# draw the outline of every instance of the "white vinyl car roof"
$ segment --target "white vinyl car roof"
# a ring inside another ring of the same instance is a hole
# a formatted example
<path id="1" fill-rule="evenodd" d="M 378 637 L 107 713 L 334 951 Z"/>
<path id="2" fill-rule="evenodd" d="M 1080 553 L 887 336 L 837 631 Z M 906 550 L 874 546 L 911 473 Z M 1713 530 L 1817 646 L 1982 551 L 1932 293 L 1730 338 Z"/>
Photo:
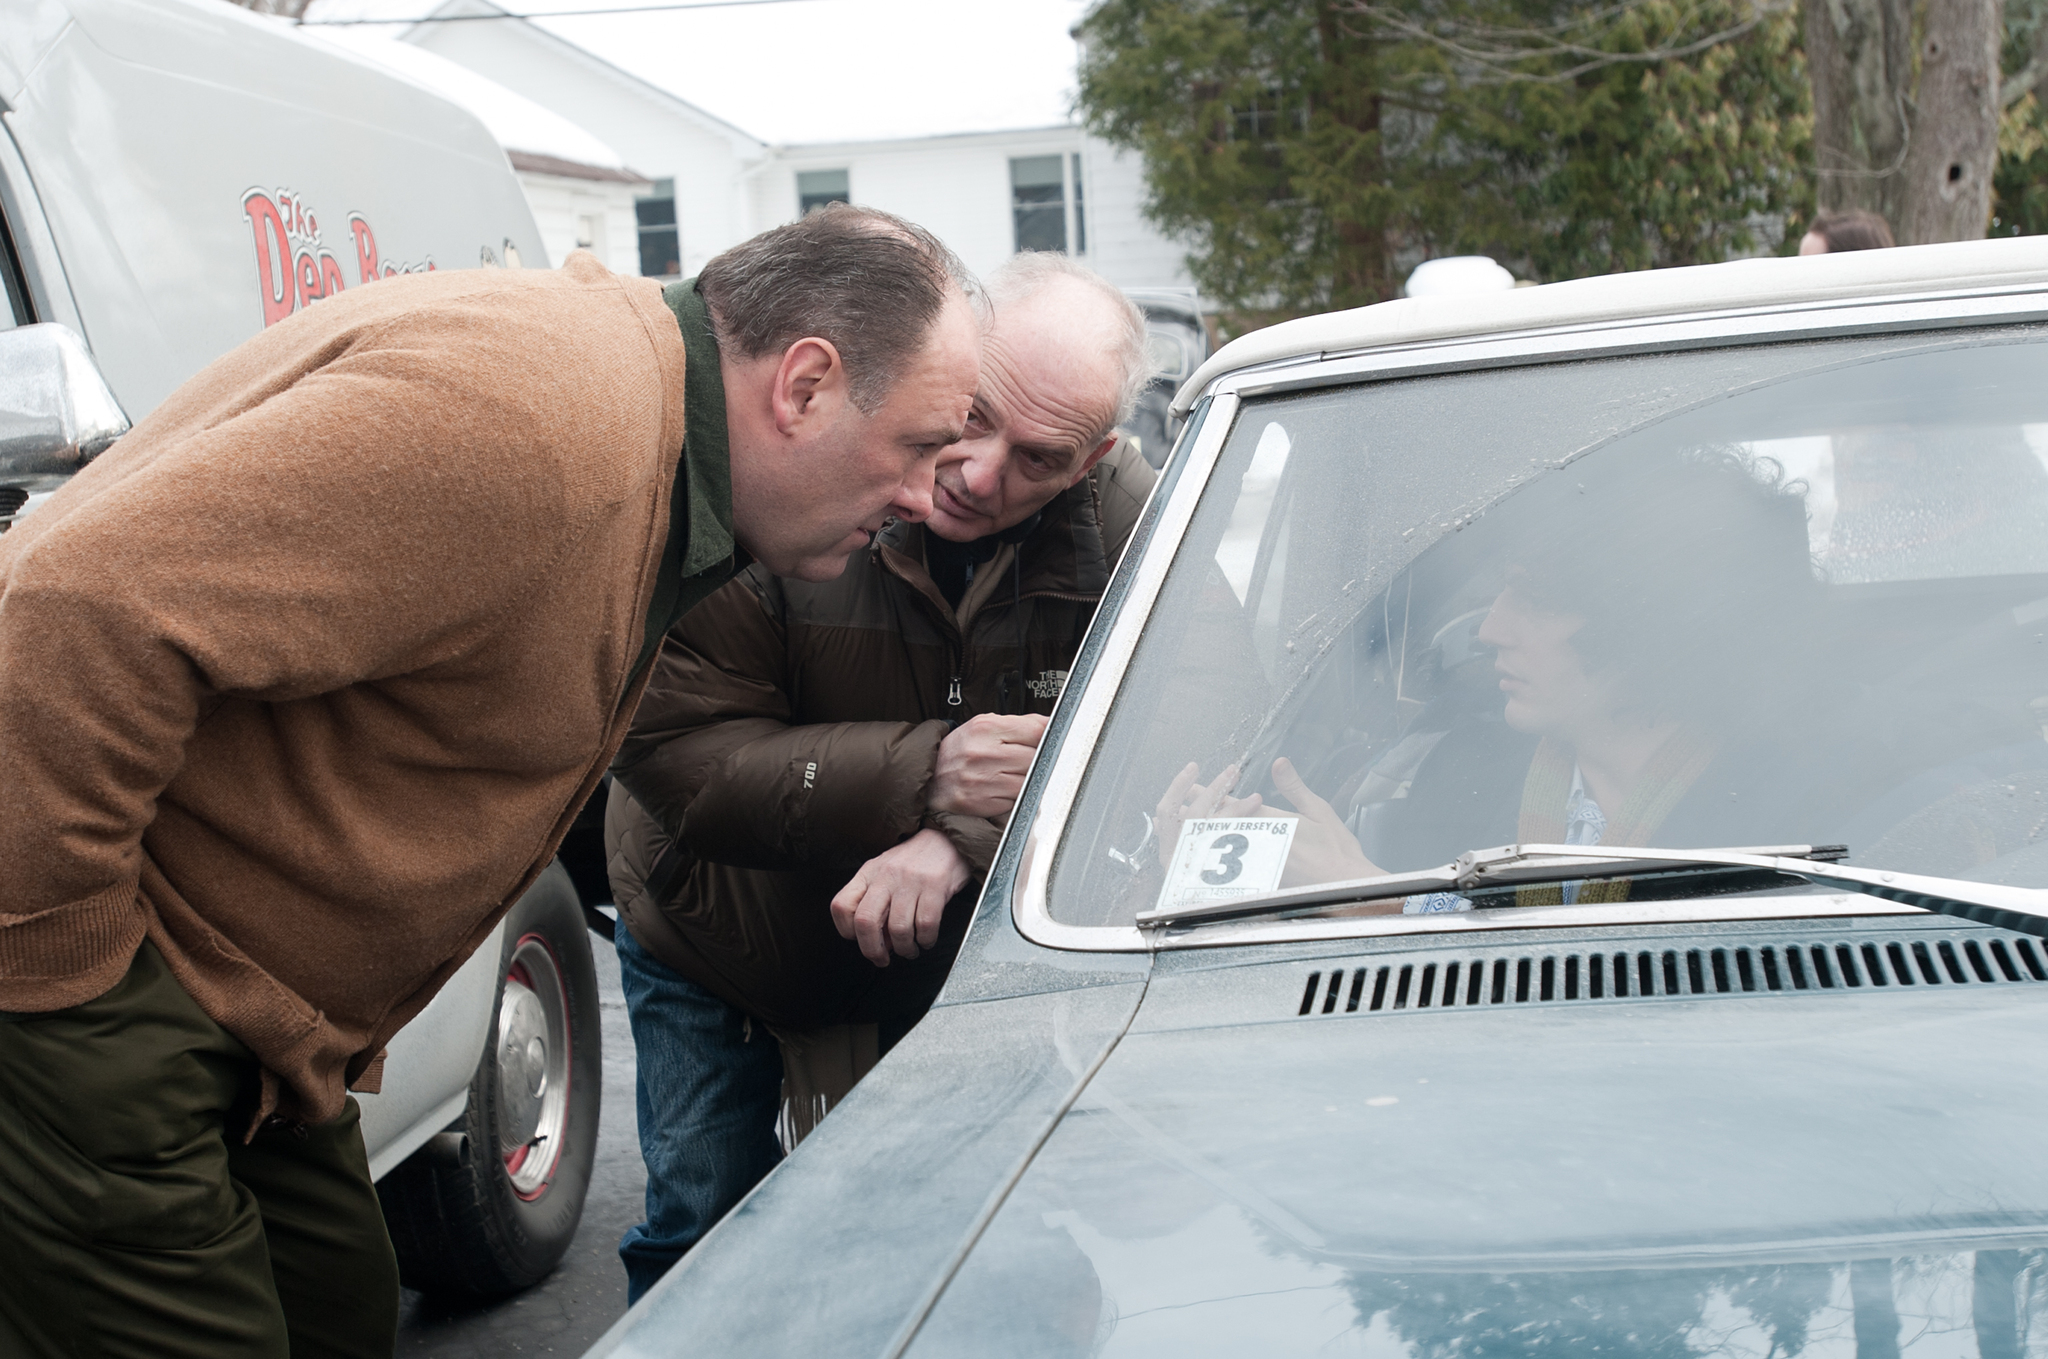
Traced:
<path id="1" fill-rule="evenodd" d="M 2048 235 L 1808 256 L 1755 258 L 1713 265 L 1622 273 L 1476 296 L 1408 298 L 1285 322 L 1232 340 L 1200 366 L 1176 396 L 1174 410 L 1184 415 L 1206 386 L 1220 374 L 1268 363 L 1430 342 L 1656 318 L 1862 299 L 1889 295 L 2048 286 Z"/>

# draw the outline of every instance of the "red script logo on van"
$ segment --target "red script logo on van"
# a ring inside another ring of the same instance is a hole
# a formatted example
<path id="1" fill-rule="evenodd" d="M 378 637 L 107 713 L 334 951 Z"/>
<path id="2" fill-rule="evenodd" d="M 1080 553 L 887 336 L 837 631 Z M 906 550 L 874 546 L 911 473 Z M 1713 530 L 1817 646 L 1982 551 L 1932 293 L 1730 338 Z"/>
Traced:
<path id="1" fill-rule="evenodd" d="M 243 208 L 252 230 L 264 322 L 266 328 L 314 301 L 344 289 L 342 263 L 322 242 L 317 219 L 300 195 L 288 189 L 268 190 L 258 187 L 244 193 Z M 359 284 L 403 273 L 431 271 L 437 267 L 430 256 L 416 264 L 380 261 L 375 236 L 367 220 L 359 213 L 350 213 L 347 219 L 354 246 Z"/>

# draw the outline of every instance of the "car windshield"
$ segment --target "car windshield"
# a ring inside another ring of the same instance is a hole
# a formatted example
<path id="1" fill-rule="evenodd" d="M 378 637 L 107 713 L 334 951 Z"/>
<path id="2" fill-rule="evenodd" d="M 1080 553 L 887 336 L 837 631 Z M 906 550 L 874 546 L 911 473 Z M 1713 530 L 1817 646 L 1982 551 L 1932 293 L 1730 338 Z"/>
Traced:
<path id="1" fill-rule="evenodd" d="M 1066 925 L 1129 925 L 1141 911 L 1440 865 L 1473 848 L 1518 843 L 1671 847 L 1847 845 L 1851 865 L 2048 888 L 2048 331 L 2009 327 L 1654 354 L 1374 381 L 1243 403 L 1105 721 L 1052 870 L 1048 907 Z M 1477 901 L 1440 893 L 1349 908 L 1378 914 L 1620 901 L 1701 889 L 1627 879 L 1540 885 Z"/>

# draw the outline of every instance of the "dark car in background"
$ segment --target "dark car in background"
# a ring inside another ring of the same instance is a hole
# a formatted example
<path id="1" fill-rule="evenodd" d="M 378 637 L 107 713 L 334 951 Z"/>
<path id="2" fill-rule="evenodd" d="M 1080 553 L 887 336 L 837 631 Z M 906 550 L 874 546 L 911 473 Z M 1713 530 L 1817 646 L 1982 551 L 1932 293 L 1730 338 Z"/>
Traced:
<path id="1" fill-rule="evenodd" d="M 1155 372 L 1141 396 L 1127 429 L 1139 438 L 1141 451 L 1155 469 L 1162 466 L 1183 420 L 1171 410 L 1174 395 L 1209 354 L 1208 333 L 1196 293 L 1191 289 L 1126 289 L 1127 294 L 1140 308 L 1146 319 L 1147 351 Z"/>
<path id="2" fill-rule="evenodd" d="M 2048 944 L 2048 243 L 2021 239 L 1625 275 L 1475 298 L 1406 300 L 1255 332 L 1210 358 L 1180 394 L 1189 417 L 1052 722 L 948 985 L 932 1012 L 812 1135 L 592 1352 L 614 1355 L 2022 1356 L 2048 1352 Z"/>

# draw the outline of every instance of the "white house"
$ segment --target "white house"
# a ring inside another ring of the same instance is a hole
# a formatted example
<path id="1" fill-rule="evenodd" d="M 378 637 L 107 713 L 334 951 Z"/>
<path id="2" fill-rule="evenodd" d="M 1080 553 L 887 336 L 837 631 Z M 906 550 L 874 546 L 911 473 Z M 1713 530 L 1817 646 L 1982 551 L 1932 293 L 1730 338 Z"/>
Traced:
<path id="1" fill-rule="evenodd" d="M 559 264 L 573 249 L 588 249 L 610 268 L 619 273 L 643 273 L 637 218 L 638 204 L 652 186 L 649 180 L 624 166 L 610 167 L 508 147 L 508 158 L 524 191 L 549 255 L 548 264 Z"/>
<path id="2" fill-rule="evenodd" d="M 1088 136 L 1074 124 L 874 140 L 770 143 L 486 0 L 428 0 L 315 0 L 307 18 L 419 18 L 396 31 L 401 42 L 466 68 L 579 126 L 651 182 L 637 201 L 640 272 L 690 274 L 722 250 L 825 201 L 842 200 L 885 209 L 929 228 L 952 246 L 975 272 L 987 272 L 1021 249 L 1054 249 L 1073 253 L 1123 288 L 1189 288 L 1182 250 L 1142 219 L 1143 179 L 1138 160 Z"/>
<path id="3" fill-rule="evenodd" d="M 622 272 L 641 273 L 635 205 L 653 187 L 648 179 L 629 168 L 617 152 L 579 125 L 458 63 L 365 29 L 315 28 L 316 36 L 450 98 L 475 113 L 505 150 L 532 210 L 548 259 L 536 261 L 486 259 L 482 263 L 554 265 L 576 248 L 590 249 L 611 268 Z"/>
<path id="4" fill-rule="evenodd" d="M 860 142 L 794 144 L 775 148 L 773 164 L 753 177 L 752 219 L 758 229 L 789 219 L 828 196 L 882 208 L 925 226 L 946 241 L 976 273 L 985 273 L 1020 249 L 1051 249 L 1075 254 L 1121 287 L 1187 287 L 1182 251 L 1142 220 L 1142 170 L 1136 157 L 1124 155 L 1068 123 L 1048 127 Z"/>
<path id="5" fill-rule="evenodd" d="M 639 203 L 639 260 L 643 274 L 692 273 L 714 255 L 759 231 L 748 214 L 748 179 L 771 163 L 770 147 L 750 134 L 530 23 L 510 17 L 493 21 L 463 21 L 455 16 L 505 13 L 485 0 L 446 0 L 430 10 L 433 17 L 457 21 L 415 23 L 402 30 L 402 41 L 480 74 L 587 130 L 652 182 Z M 419 14 L 424 0 L 400 0 L 388 6 L 368 0 L 386 12 Z M 330 12 L 316 5 L 308 17 Z"/>

